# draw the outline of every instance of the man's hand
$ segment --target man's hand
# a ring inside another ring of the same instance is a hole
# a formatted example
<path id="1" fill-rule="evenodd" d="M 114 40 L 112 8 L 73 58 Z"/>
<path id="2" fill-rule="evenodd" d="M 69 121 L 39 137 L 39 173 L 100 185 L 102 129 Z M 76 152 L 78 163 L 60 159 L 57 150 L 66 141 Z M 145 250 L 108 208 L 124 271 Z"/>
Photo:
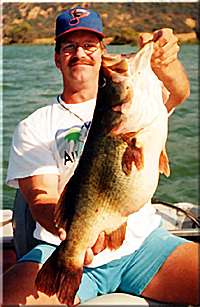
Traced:
<path id="1" fill-rule="evenodd" d="M 178 41 L 172 30 L 173 29 L 165 28 L 163 29 L 157 30 L 152 33 L 144 33 L 140 35 L 139 42 L 140 47 L 142 47 L 149 42 L 152 41 L 154 42 L 154 48 L 151 59 L 151 65 L 152 69 L 159 79 L 163 82 L 164 86 L 168 91 L 169 93 L 167 101 L 164 101 L 166 107 L 169 113 L 174 107 L 180 104 L 187 99 L 190 94 L 190 87 L 188 78 L 184 68 L 180 61 L 178 59 L 178 53 L 180 48 L 178 44 Z"/>
<path id="2" fill-rule="evenodd" d="M 180 48 L 178 44 L 178 40 L 176 36 L 174 35 L 173 30 L 168 28 L 164 28 L 153 32 L 154 33 L 144 33 L 140 35 L 139 41 L 140 47 L 142 47 L 147 43 L 150 41 L 154 41 L 154 52 L 153 50 L 151 61 L 152 69 L 157 68 L 161 68 L 162 66 L 166 66 L 176 60 L 177 60 Z"/>
<path id="3" fill-rule="evenodd" d="M 105 241 L 105 233 L 103 232 L 101 233 L 100 233 L 96 242 L 92 248 L 88 248 L 86 252 L 85 257 L 84 263 L 85 265 L 89 265 L 92 261 L 95 254 L 96 255 L 101 252 L 101 251 L 105 249 L 106 246 Z"/>
<path id="4" fill-rule="evenodd" d="M 105 233 L 103 232 L 101 233 L 100 233 L 96 242 L 93 247 L 87 249 L 85 256 L 84 264 L 87 265 L 88 265 L 92 262 L 94 255 L 95 255 L 101 252 L 106 247 L 105 240 Z M 60 239 L 62 241 L 66 239 L 66 232 L 63 228 L 59 228 L 58 231 L 58 235 Z"/>

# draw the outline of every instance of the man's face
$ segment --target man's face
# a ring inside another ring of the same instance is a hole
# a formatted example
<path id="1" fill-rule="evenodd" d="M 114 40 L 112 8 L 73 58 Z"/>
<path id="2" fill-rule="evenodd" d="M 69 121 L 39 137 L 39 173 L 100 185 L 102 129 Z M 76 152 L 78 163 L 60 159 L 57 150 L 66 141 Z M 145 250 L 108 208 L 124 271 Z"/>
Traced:
<path id="1" fill-rule="evenodd" d="M 65 35 L 64 39 L 62 40 L 60 52 L 55 54 L 55 58 L 56 66 L 61 70 L 65 84 L 70 81 L 70 86 L 73 86 L 73 83 L 82 82 L 80 83 L 89 82 L 94 82 L 98 77 L 101 64 L 102 49 L 100 43 L 100 41 L 96 34 L 88 31 L 79 30 Z"/>

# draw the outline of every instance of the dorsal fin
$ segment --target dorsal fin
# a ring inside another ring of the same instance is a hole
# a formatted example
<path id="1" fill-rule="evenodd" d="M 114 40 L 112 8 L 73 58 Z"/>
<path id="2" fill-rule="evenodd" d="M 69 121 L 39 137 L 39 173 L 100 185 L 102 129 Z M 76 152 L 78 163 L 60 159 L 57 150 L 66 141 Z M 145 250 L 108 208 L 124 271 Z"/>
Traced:
<path id="1" fill-rule="evenodd" d="M 166 148 L 164 148 L 161 152 L 159 160 L 159 170 L 161 174 L 163 174 L 168 177 L 170 174 L 169 160 L 168 157 L 166 150 Z"/>

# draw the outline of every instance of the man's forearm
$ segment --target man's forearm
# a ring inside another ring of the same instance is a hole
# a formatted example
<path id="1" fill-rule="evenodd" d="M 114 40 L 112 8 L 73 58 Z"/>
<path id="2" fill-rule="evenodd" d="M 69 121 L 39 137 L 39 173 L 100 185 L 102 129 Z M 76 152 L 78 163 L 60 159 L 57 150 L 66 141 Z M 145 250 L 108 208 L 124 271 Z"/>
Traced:
<path id="1" fill-rule="evenodd" d="M 32 215 L 34 219 L 35 220 L 48 231 L 54 234 L 54 235 L 58 235 L 58 230 L 55 225 L 55 215 L 54 217 L 55 209 L 55 204 L 46 204 L 48 203 L 42 204 L 38 203 L 38 204 L 31 205 L 30 208 Z"/>
<path id="2" fill-rule="evenodd" d="M 188 78 L 184 68 L 180 61 L 177 59 L 165 66 L 164 65 L 159 67 L 152 67 L 152 68 L 157 76 L 163 83 L 165 87 L 166 87 L 170 94 L 168 101 L 166 102 L 166 106 L 168 110 L 169 111 L 176 106 L 180 104 L 186 99 L 187 99 L 190 94 L 190 87 Z"/>
<path id="3" fill-rule="evenodd" d="M 53 234 L 58 235 L 58 231 L 55 225 L 54 218 L 55 209 L 58 203 L 59 195 L 57 191 L 58 181 L 58 176 L 53 174 L 45 174 L 43 175 L 37 175 L 19 179 L 19 187 L 25 199 L 28 204 L 35 222 L 36 221 L 47 230 Z"/>

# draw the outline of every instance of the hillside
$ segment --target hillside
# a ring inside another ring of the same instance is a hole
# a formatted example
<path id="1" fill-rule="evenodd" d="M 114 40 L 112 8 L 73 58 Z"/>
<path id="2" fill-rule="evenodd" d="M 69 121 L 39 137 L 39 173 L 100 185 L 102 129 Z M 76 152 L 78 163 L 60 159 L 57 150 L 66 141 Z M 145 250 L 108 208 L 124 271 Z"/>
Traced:
<path id="1" fill-rule="evenodd" d="M 82 6 L 94 9 L 100 13 L 102 17 L 106 36 L 113 38 L 113 43 L 135 43 L 140 32 L 149 32 L 164 27 L 168 27 L 173 28 L 175 33 L 178 35 L 181 41 L 196 41 L 199 37 L 199 29 L 197 24 L 198 18 L 198 3 L 122 3 L 102 3 L 81 2 Z M 54 25 L 56 16 L 62 11 L 70 7 L 74 7 L 77 3 L 26 3 L 3 3 L 3 44 L 22 43 L 54 43 Z"/>

